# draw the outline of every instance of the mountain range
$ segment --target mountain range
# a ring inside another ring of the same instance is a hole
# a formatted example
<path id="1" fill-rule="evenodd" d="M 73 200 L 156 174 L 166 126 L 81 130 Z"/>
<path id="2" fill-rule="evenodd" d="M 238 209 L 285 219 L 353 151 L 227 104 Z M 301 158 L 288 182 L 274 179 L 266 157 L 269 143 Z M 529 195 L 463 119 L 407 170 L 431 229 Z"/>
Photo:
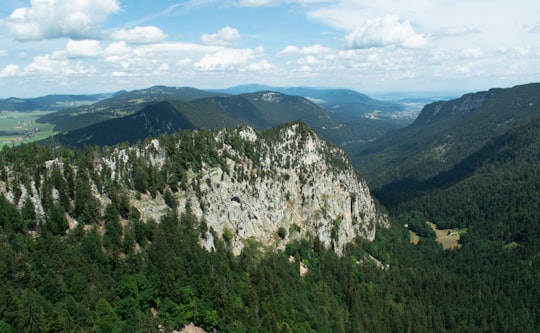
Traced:
<path id="1" fill-rule="evenodd" d="M 323 99 L 267 90 L 226 92 L 160 87 L 117 94 L 93 104 L 60 110 L 43 119 L 65 129 L 46 145 L 35 143 L 3 147 L 0 159 L 0 332 L 64 331 L 145 332 L 179 331 L 188 324 L 209 332 L 536 332 L 540 326 L 540 137 L 540 84 L 492 89 L 426 105 L 412 124 L 392 126 L 368 136 L 361 128 L 377 131 L 360 120 L 356 122 L 321 106 Z M 457 242 L 453 249 L 446 249 L 440 244 L 451 237 Z"/>
<path id="2" fill-rule="evenodd" d="M 397 105 L 373 100 L 364 95 L 350 91 L 332 90 L 319 91 L 315 89 L 301 88 L 304 93 L 313 95 L 316 90 L 321 98 L 323 93 L 334 98 L 349 94 L 347 107 L 336 111 L 336 106 L 328 104 L 330 111 L 313 102 L 314 99 L 272 91 L 263 91 L 230 95 L 223 92 L 210 92 L 188 88 L 153 87 L 148 89 L 119 93 L 112 97 L 90 105 L 67 109 L 42 116 L 38 121 L 55 124 L 55 130 L 61 132 L 52 141 L 68 146 L 101 145 L 112 145 L 123 141 L 134 142 L 159 133 L 169 133 L 182 129 L 230 127 L 248 125 L 260 130 L 295 120 L 303 121 L 325 138 L 347 149 L 374 139 L 389 130 L 399 127 L 397 123 L 381 119 L 372 119 L 364 114 L 367 110 L 373 112 L 377 107 L 386 108 L 387 113 L 401 108 Z M 167 103 L 167 112 L 163 113 L 164 103 Z M 110 128 L 115 128 L 115 133 L 110 132 Z M 295 92 L 300 92 L 298 87 Z"/>
<path id="3" fill-rule="evenodd" d="M 102 93 L 104 94 L 82 95 L 50 95 L 33 98 L 22 98 L 12 97 L 5 99 L 0 99 L 0 111 L 58 111 L 63 109 L 92 104 L 104 99 L 111 97 L 114 94 Z"/>

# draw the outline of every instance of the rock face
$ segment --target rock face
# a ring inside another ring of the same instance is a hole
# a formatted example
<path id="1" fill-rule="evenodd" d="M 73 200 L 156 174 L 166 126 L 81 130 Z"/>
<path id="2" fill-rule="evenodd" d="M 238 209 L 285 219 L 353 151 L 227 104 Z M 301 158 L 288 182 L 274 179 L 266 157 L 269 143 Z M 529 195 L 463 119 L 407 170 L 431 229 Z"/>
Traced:
<path id="1" fill-rule="evenodd" d="M 198 173 L 192 173 L 189 178 L 191 184 L 197 179 L 198 188 L 174 193 L 179 204 L 178 213 L 182 213 L 188 201 L 196 217 L 206 220 L 208 227 L 229 239 L 235 253 L 240 253 L 245 240 L 254 240 L 269 246 L 284 247 L 289 240 L 310 236 L 318 237 L 326 246 L 334 248 L 337 253 L 341 253 L 345 245 L 358 236 L 373 240 L 375 236 L 376 226 L 387 226 L 387 218 L 377 210 L 366 183 L 356 174 L 342 151 L 332 146 L 301 124 L 295 124 L 277 130 L 271 138 L 262 136 L 249 127 L 235 130 L 237 136 L 256 149 L 256 153 L 250 155 L 225 144 L 218 154 L 232 157 L 226 159 L 230 173 L 220 167 L 209 167 L 204 165 Z M 164 213 L 168 207 L 158 200 L 142 207 L 144 217 L 155 219 L 160 212 Z M 155 163 L 162 163 L 166 155 L 159 149 L 154 149 L 154 154 L 148 158 Z M 217 132 L 215 140 L 224 141 L 228 131 Z M 213 245 L 204 243 L 207 248 Z"/>
<path id="2" fill-rule="evenodd" d="M 377 226 L 388 227 L 387 217 L 377 209 L 366 184 L 355 172 L 342 150 L 326 142 L 301 123 L 295 123 L 260 133 L 249 127 L 213 132 L 210 140 L 214 140 L 216 151 L 212 152 L 222 162 L 213 164 L 202 161 L 197 168 L 189 168 L 183 177 L 183 185 L 170 192 L 176 204 L 172 205 L 180 215 L 189 207 L 197 219 L 206 223 L 208 232 L 201 237 L 201 245 L 210 250 L 214 245 L 213 236 L 222 237 L 231 247 L 235 254 L 239 254 L 246 241 L 256 241 L 270 247 L 283 248 L 291 240 L 307 237 L 318 237 L 324 245 L 341 254 L 346 244 L 359 236 L 373 241 Z M 140 193 L 130 186 L 136 165 L 143 163 L 157 170 L 164 169 L 175 152 L 156 139 L 140 147 L 116 148 L 94 160 L 94 167 L 96 172 L 125 185 L 131 205 L 138 209 L 143 221 L 152 219 L 157 221 L 171 210 L 170 202 L 166 204 L 164 189 L 158 189 L 157 194 Z M 98 191 L 93 185 L 93 194 L 103 206 L 110 202 L 107 193 Z M 24 191 L 19 200 L 19 204 L 29 196 L 35 199 L 31 191 Z M 46 162 L 48 171 L 60 161 L 53 160 Z M 177 142 L 174 149 L 182 149 L 182 142 Z"/>
<path id="3" fill-rule="evenodd" d="M 227 229 L 233 232 L 232 244 L 236 253 L 240 251 L 245 239 L 253 239 L 268 245 L 284 246 L 287 240 L 313 235 L 317 237 L 326 245 L 341 253 L 345 244 L 358 236 L 374 240 L 376 225 L 386 225 L 386 220 L 377 210 L 366 185 L 349 165 L 342 151 L 329 145 L 310 132 L 299 135 L 299 131 L 306 130 L 297 123 L 278 132 L 279 141 L 270 142 L 260 137 L 249 127 L 239 131 L 240 136 L 262 147 L 259 160 L 255 161 L 246 156 L 240 156 L 240 162 L 229 161 L 231 169 L 236 169 L 237 163 L 241 165 L 243 176 L 237 174 L 229 176 L 220 169 L 205 169 L 202 173 L 201 197 L 181 193 L 178 200 L 191 200 L 192 207 L 206 207 L 195 210 L 196 215 L 206 220 L 209 226 L 222 235 Z M 225 147 L 231 155 L 237 153 L 229 147 Z M 254 177 L 257 173 L 266 175 L 263 177 Z"/>
<path id="4" fill-rule="evenodd" d="M 451 101 L 445 101 L 435 102 L 425 106 L 422 110 L 413 124 L 414 125 L 421 125 L 446 119 L 456 116 L 462 115 L 473 112 L 487 104 L 499 94 L 501 93 L 502 89 L 494 89 L 487 91 L 466 94 L 459 98 Z"/>

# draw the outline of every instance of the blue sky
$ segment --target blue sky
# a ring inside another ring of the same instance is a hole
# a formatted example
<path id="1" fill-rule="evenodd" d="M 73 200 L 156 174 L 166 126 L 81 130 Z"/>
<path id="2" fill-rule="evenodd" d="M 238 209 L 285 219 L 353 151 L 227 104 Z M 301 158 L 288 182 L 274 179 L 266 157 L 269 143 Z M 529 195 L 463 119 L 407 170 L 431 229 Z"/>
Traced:
<path id="1" fill-rule="evenodd" d="M 540 0 L 507 1 L 503 0 L 403 0 L 227 0 L 223 1 L 203 0 L 180 1 L 166 0 L 2 0 L 0 7 L 0 97 L 27 97 L 58 93 L 92 93 L 145 88 L 153 85 L 190 86 L 200 88 L 223 88 L 241 84 L 258 83 L 279 86 L 306 86 L 348 88 L 367 93 L 402 91 L 474 91 L 540 81 Z"/>

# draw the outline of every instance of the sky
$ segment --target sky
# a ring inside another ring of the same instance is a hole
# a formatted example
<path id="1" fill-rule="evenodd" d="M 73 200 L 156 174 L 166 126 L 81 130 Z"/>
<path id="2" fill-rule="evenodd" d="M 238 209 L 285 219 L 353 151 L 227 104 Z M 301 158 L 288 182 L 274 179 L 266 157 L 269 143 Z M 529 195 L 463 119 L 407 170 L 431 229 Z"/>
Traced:
<path id="1" fill-rule="evenodd" d="M 346 88 L 366 93 L 405 92 L 476 91 L 540 81 L 540 0 L 240 0 L 183 0 L 2 0 L 0 4 L 0 97 L 34 97 L 50 94 L 83 94 L 147 88 L 154 85 L 187 86 L 203 89 L 222 88 L 254 83 L 276 86 L 304 86 Z"/>

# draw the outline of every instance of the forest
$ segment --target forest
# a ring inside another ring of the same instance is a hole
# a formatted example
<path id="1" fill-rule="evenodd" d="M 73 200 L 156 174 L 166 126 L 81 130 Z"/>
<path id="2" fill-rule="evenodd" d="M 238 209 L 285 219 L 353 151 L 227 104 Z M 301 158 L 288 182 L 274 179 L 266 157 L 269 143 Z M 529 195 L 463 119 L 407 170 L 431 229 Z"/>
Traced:
<path id="1" fill-rule="evenodd" d="M 375 241 L 370 242 L 359 238 L 340 256 L 322 246 L 317 237 L 291 242 L 283 252 L 249 241 L 239 256 L 232 255 L 226 236 L 214 235 L 215 251 L 206 251 L 199 244 L 208 231 L 205 221 L 196 219 L 188 205 L 182 215 L 175 214 L 174 202 L 169 201 L 170 212 L 158 221 L 144 221 L 126 197 L 126 187 L 145 193 L 160 193 L 167 199 L 167 191 L 182 191 L 185 170 L 198 167 L 202 161 L 219 164 L 220 158 L 212 154 L 211 140 L 204 140 L 207 133 L 198 137 L 197 146 L 185 145 L 176 161 L 159 172 L 141 164 L 129 184 L 106 180 L 111 178 L 107 170 L 96 171 L 92 166 L 93 158 L 104 153 L 105 148 L 89 147 L 83 150 L 55 149 L 37 144 L 24 145 L 18 148 L 4 147 L 0 155 L 0 181 L 13 187 L 13 179 L 29 188 L 37 178 L 48 190 L 42 191 L 46 221 L 38 220 L 32 201 L 28 200 L 18 207 L 6 196 L 0 194 L 0 332 L 170 332 L 192 322 L 208 331 L 230 332 L 532 332 L 540 329 L 540 257 L 537 252 L 538 238 L 525 241 L 515 238 L 510 242 L 485 233 L 481 224 L 468 223 L 460 249 L 444 250 L 427 232 L 417 245 L 411 244 L 405 223 L 420 224 L 428 217 L 414 205 L 390 209 L 391 229 L 378 228 Z M 43 180 L 43 161 L 58 159 L 66 162 L 64 170 L 54 169 Z M 91 185 L 106 193 L 111 200 L 101 212 L 99 204 L 90 194 Z M 71 229 L 66 212 L 82 223 Z M 166 171 L 174 169 L 177 176 L 173 181 Z M 254 147 L 246 146 L 245 151 L 256 154 Z M 383 265 L 374 264 L 370 257 L 377 258 Z M 307 268 L 306 274 L 300 274 L 300 266 Z M 80 169 L 69 168 L 72 163 Z"/>

